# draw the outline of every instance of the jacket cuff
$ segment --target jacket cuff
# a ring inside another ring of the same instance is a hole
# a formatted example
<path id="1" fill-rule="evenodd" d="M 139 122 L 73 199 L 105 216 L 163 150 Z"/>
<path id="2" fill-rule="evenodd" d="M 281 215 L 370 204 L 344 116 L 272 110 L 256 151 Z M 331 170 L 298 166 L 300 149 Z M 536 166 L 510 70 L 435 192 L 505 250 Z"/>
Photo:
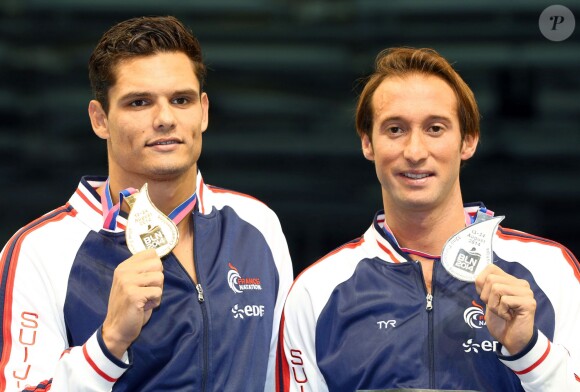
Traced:
<path id="1" fill-rule="evenodd" d="M 547 337 L 540 331 L 536 329 L 528 345 L 519 353 L 515 355 L 510 355 L 502 346 L 501 353 L 497 355 L 501 362 L 513 371 L 524 382 L 531 382 L 535 378 L 534 374 L 538 374 L 542 368 L 549 365 L 548 356 L 551 350 L 551 343 Z"/>
<path id="2" fill-rule="evenodd" d="M 131 363 L 128 352 L 125 352 L 120 360 L 114 355 L 110 352 L 104 341 L 102 334 L 102 325 L 95 334 L 100 348 L 104 355 L 112 362 L 119 367 L 125 369 L 129 367 Z"/>
<path id="3" fill-rule="evenodd" d="M 128 353 L 125 353 L 122 360 L 117 359 L 107 348 L 102 337 L 102 328 L 99 328 L 87 341 L 82 348 L 83 354 L 85 359 L 88 364 L 97 375 L 97 379 L 100 379 L 100 383 L 106 382 L 111 384 L 114 384 L 117 380 L 130 366 L 129 357 Z"/>

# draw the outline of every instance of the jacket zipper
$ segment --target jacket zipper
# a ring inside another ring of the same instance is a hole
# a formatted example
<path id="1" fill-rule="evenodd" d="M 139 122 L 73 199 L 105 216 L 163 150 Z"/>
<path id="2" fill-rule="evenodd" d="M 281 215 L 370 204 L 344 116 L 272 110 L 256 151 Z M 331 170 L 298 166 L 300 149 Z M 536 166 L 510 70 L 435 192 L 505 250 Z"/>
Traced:
<path id="1" fill-rule="evenodd" d="M 433 298 L 433 296 L 431 293 L 427 293 L 426 298 L 426 309 L 428 312 L 432 310 L 433 308 L 432 302 Z"/>
<path id="2" fill-rule="evenodd" d="M 435 384 L 434 376 L 435 372 L 434 365 L 434 338 L 433 315 L 434 284 L 435 280 L 435 263 L 433 263 L 432 281 L 431 288 L 431 292 L 428 292 L 427 287 L 421 265 L 420 261 L 416 261 L 419 264 L 421 277 L 423 283 L 423 287 L 426 294 L 426 305 L 425 309 L 428 314 L 428 344 L 429 366 L 429 382 L 430 388 L 434 388 Z"/>
<path id="3" fill-rule="evenodd" d="M 197 237 L 196 213 L 193 213 L 194 244 L 194 266 L 197 279 L 197 284 L 194 282 L 198 295 L 198 302 L 199 302 L 202 314 L 202 319 L 203 331 L 202 338 L 203 356 L 202 375 L 201 390 L 202 392 L 206 391 L 207 387 L 208 369 L 209 360 L 208 323 L 209 325 L 204 293 L 200 280 L 200 275 L 198 269 L 199 259 L 196 245 L 198 236 Z"/>
<path id="4" fill-rule="evenodd" d="M 204 302 L 205 300 L 205 299 L 202 286 L 199 283 L 195 286 L 198 293 L 198 300 L 200 304 Z"/>

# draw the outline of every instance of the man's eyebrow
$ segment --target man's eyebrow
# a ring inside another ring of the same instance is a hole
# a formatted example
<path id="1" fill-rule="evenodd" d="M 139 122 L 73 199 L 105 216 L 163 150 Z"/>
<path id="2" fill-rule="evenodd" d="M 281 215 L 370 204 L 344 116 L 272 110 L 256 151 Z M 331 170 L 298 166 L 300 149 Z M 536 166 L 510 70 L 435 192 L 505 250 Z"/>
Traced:
<path id="1" fill-rule="evenodd" d="M 152 92 L 142 91 L 133 91 L 125 94 L 120 97 L 120 100 L 125 101 L 137 99 L 149 98 L 153 96 Z M 183 89 L 185 90 L 180 90 L 172 92 L 171 96 L 181 95 L 198 96 L 201 94 L 195 89 Z"/>
<path id="2" fill-rule="evenodd" d="M 399 116 L 395 115 L 393 116 L 389 116 L 382 118 L 376 119 L 377 123 L 380 127 L 384 127 L 389 125 L 393 123 L 404 124 L 408 123 L 408 120 L 403 116 Z"/>
<path id="3" fill-rule="evenodd" d="M 134 91 L 133 92 L 129 92 L 121 96 L 119 100 L 124 101 L 136 99 L 141 99 L 151 97 L 152 95 L 151 93 L 143 91 L 144 92 Z"/>
<path id="4" fill-rule="evenodd" d="M 402 116 L 390 116 L 383 118 L 379 119 L 381 123 L 395 121 L 405 121 L 405 118 Z"/>
<path id="5" fill-rule="evenodd" d="M 174 92 L 173 95 L 200 95 L 199 91 L 194 89 L 185 89 L 183 90 L 179 90 Z"/>

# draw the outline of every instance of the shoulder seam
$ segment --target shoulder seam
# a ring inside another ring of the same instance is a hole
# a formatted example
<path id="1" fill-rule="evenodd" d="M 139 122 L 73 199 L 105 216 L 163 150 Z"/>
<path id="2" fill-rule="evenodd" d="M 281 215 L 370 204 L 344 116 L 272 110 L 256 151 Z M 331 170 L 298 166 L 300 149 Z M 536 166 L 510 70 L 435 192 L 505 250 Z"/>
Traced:
<path id="1" fill-rule="evenodd" d="M 230 194 L 239 196 L 247 198 L 258 202 L 262 204 L 266 204 L 260 200 L 250 195 L 244 193 L 231 190 L 214 186 L 206 184 L 206 185 L 213 193 Z"/>
<path id="2" fill-rule="evenodd" d="M 576 275 L 580 282 L 580 264 L 572 252 L 568 248 L 556 241 L 533 235 L 523 232 L 511 229 L 504 228 L 500 226 L 498 229 L 498 236 L 505 240 L 511 240 L 523 242 L 533 242 L 557 248 L 562 252 L 564 257 L 575 270 Z"/>
<path id="3" fill-rule="evenodd" d="M 297 276 L 295 280 L 297 280 L 302 274 L 321 262 L 326 259 L 336 254 L 345 249 L 354 249 L 362 245 L 365 241 L 364 237 L 360 237 L 344 244 L 330 252 L 307 267 Z"/>

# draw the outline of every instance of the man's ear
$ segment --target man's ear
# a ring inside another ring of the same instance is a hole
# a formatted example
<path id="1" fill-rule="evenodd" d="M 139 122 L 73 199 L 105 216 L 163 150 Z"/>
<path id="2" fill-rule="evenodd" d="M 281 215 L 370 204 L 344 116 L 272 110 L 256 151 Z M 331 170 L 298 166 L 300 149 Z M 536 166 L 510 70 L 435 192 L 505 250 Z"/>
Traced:
<path id="1" fill-rule="evenodd" d="M 371 139 L 370 138 L 367 134 L 364 134 L 361 138 L 361 142 L 363 154 L 367 160 L 368 159 L 370 161 L 374 161 L 374 152 Z"/>
<path id="2" fill-rule="evenodd" d="M 89 103 L 88 112 L 91 123 L 93 130 L 98 137 L 102 139 L 109 139 L 110 135 L 108 127 L 108 122 L 107 115 L 104 110 L 100 102 L 96 100 L 91 100 Z"/>
<path id="3" fill-rule="evenodd" d="M 201 95 L 201 104 L 202 114 L 201 129 L 202 133 L 205 132 L 208 126 L 209 122 L 209 99 L 207 93 L 203 92 Z"/>
<path id="4" fill-rule="evenodd" d="M 471 135 L 467 134 L 469 135 L 465 135 L 462 143 L 461 154 L 461 160 L 464 161 L 469 159 L 475 154 L 479 139 L 479 135 Z"/>

